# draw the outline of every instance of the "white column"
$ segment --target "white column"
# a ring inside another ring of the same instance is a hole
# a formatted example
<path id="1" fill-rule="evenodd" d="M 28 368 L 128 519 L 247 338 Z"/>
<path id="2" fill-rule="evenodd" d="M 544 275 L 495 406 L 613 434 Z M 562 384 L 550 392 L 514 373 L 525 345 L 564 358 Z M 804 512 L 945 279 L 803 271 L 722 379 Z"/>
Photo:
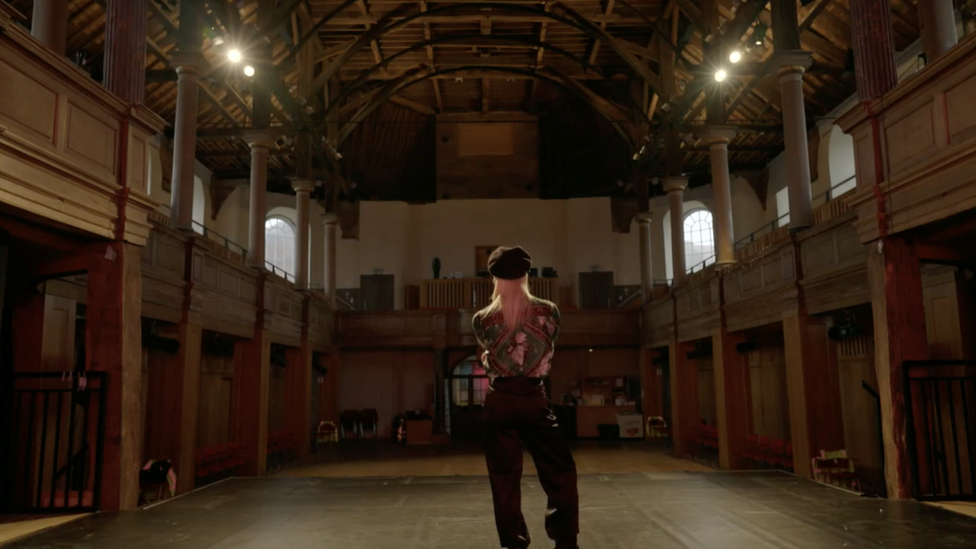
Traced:
<path id="1" fill-rule="evenodd" d="M 326 297 L 330 304 L 335 308 L 336 286 L 336 243 L 338 224 L 338 217 L 332 213 L 326 213 L 323 217 L 325 229 L 324 241 L 325 245 L 325 255 L 324 260 L 325 264 L 323 286 Z"/>
<path id="2" fill-rule="evenodd" d="M 176 115 L 174 130 L 171 203 L 171 224 L 174 228 L 192 230 L 192 220 L 194 195 L 195 153 L 198 106 L 198 79 L 200 70 L 203 65 L 202 58 L 196 55 L 176 55 L 173 60 L 178 75 Z"/>
<path id="3" fill-rule="evenodd" d="M 32 35 L 47 47 L 62 56 L 66 54 L 66 49 L 68 14 L 68 0 L 34 0 L 31 29 Z"/>
<path id="4" fill-rule="evenodd" d="M 273 146 L 272 136 L 266 132 L 252 132 L 245 136 L 251 150 L 250 202 L 249 207 L 249 241 L 247 259 L 247 264 L 252 267 L 265 268 L 265 230 L 268 158 L 270 150 Z"/>
<path id="5" fill-rule="evenodd" d="M 650 212 L 641 212 L 637 216 L 639 231 L 640 259 L 641 284 L 643 296 L 643 302 L 646 303 L 651 300 L 653 292 L 652 250 L 651 235 L 651 228 L 652 216 Z"/>
<path id="6" fill-rule="evenodd" d="M 788 180 L 790 215 L 790 232 L 795 233 L 812 226 L 812 198 L 808 143 L 802 81 L 803 73 L 813 60 L 811 52 L 786 52 L 780 55 L 782 65 L 779 72 L 779 78 L 782 102 L 782 113 L 784 129 L 786 175 Z"/>
<path id="7" fill-rule="evenodd" d="M 917 4 L 923 50 L 929 64 L 934 61 L 947 51 L 957 44 L 958 40 L 955 18 L 955 13 L 952 0 L 920 0 Z"/>
<path id="8" fill-rule="evenodd" d="M 716 245 L 716 264 L 720 266 L 735 263 L 735 255 L 733 237 L 733 219 L 731 193 L 731 181 L 728 160 L 728 145 L 735 134 L 734 130 L 714 128 L 705 135 L 710 148 L 712 184 L 715 207 L 714 218 L 715 224 L 714 228 Z"/>
<path id="9" fill-rule="evenodd" d="M 296 262 L 295 285 L 296 289 L 309 289 L 309 216 L 310 194 L 313 189 L 312 182 L 305 180 L 293 182 L 293 188 L 296 193 L 297 226 L 296 245 Z"/>
<path id="10" fill-rule="evenodd" d="M 683 232 L 684 220 L 683 193 L 687 186 L 688 179 L 684 177 L 667 177 L 664 182 L 664 190 L 668 193 L 670 209 L 671 225 L 672 251 L 673 281 L 672 286 L 677 287 L 682 285 L 686 278 L 685 251 L 685 241 Z"/>

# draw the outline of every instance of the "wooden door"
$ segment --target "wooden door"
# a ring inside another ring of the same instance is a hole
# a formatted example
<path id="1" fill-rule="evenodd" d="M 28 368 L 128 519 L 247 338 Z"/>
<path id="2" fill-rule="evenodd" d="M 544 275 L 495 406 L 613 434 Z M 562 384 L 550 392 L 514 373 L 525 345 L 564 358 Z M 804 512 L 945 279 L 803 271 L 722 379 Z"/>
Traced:
<path id="1" fill-rule="evenodd" d="M 361 287 L 363 310 L 394 310 L 394 275 L 379 275 L 361 275 Z"/>
<path id="2" fill-rule="evenodd" d="M 579 273 L 580 301 L 579 301 L 581 309 L 607 309 L 612 308 L 614 289 L 614 283 L 613 272 L 603 272 L 595 271 L 591 272 Z"/>

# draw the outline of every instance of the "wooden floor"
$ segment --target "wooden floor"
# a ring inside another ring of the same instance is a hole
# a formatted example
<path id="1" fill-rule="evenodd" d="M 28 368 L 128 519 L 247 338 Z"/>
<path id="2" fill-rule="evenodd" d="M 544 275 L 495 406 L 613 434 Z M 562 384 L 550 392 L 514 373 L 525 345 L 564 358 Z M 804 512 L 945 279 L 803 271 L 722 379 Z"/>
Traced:
<path id="1" fill-rule="evenodd" d="M 0 545 L 38 533 L 79 519 L 87 514 L 75 514 L 73 515 L 43 516 L 34 515 L 26 516 L 21 515 L 4 517 L 0 515 Z"/>
<path id="2" fill-rule="evenodd" d="M 382 440 L 360 440 L 321 446 L 315 456 L 306 464 L 284 470 L 278 476 L 289 477 L 423 477 L 488 476 L 482 449 L 477 445 L 454 444 L 443 446 L 406 446 Z M 701 472 L 712 470 L 698 463 L 671 457 L 660 447 L 656 447 L 642 441 L 600 442 L 585 441 L 572 444 L 579 475 L 594 474 L 666 472 L 683 471 Z M 525 474 L 534 476 L 535 470 L 530 456 L 525 454 Z"/>

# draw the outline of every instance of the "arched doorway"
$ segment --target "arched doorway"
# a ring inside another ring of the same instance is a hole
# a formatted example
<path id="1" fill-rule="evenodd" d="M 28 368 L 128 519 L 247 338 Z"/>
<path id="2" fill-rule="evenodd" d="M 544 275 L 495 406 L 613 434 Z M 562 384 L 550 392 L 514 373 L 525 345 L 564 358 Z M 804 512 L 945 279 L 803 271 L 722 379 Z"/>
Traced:
<path id="1" fill-rule="evenodd" d="M 446 400 L 450 403 L 449 430 L 453 438 L 466 439 L 476 439 L 482 437 L 483 421 L 483 409 L 489 385 L 489 380 L 484 369 L 476 355 L 471 355 L 454 366 L 448 377 L 447 389 L 448 393 Z"/>

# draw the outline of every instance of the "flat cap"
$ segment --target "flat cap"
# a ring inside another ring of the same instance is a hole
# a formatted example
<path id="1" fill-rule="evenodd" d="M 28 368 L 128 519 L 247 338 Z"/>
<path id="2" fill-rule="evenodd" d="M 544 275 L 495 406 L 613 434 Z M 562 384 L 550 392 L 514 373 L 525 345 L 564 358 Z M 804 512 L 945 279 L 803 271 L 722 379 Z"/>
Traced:
<path id="1" fill-rule="evenodd" d="M 489 257 L 487 264 L 489 273 L 496 278 L 507 280 L 515 280 L 523 277 L 528 273 L 532 263 L 531 257 L 524 249 L 519 246 L 511 247 L 502 246 L 494 250 Z"/>

